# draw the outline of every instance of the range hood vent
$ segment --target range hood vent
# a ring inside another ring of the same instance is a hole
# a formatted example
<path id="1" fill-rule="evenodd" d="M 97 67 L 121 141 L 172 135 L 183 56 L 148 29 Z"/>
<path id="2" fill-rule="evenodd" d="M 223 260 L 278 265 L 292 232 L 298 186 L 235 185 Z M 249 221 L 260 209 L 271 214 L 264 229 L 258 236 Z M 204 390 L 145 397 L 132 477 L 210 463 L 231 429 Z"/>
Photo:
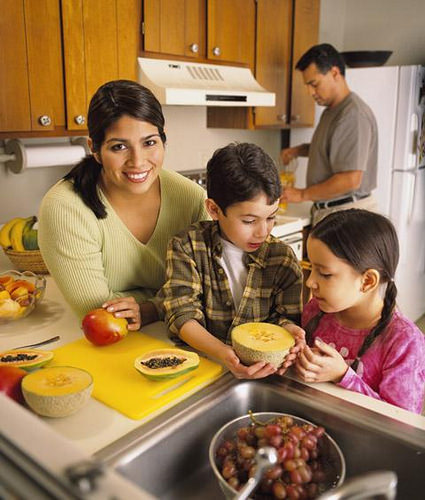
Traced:
<path id="1" fill-rule="evenodd" d="M 264 89 L 255 79 L 250 69 L 238 67 L 146 58 L 138 58 L 139 74 L 139 82 L 150 89 L 162 104 L 171 105 L 235 106 L 275 106 L 275 94 Z"/>

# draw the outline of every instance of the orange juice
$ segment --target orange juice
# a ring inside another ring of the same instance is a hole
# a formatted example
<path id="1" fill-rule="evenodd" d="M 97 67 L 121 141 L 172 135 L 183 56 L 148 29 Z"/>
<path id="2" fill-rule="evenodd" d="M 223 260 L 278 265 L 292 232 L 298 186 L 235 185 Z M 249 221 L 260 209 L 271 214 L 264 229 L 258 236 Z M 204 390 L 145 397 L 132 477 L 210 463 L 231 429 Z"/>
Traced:
<path id="1" fill-rule="evenodd" d="M 282 186 L 282 190 L 283 190 L 287 187 L 293 187 L 295 183 L 295 173 L 291 171 L 288 171 L 284 170 L 280 172 L 280 178 Z M 279 204 L 279 208 L 285 210 L 287 209 L 287 202 L 285 201 L 280 201 Z"/>

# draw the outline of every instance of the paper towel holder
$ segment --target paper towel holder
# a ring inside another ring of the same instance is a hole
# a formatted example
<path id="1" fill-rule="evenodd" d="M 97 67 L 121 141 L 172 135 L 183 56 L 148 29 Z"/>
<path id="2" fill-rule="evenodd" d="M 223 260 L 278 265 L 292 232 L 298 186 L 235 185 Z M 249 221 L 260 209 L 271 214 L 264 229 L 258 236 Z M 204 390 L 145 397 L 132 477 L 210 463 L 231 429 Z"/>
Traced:
<path id="1" fill-rule="evenodd" d="M 27 167 L 27 157 L 25 144 L 19 139 L 12 139 L 7 141 L 4 148 L 6 153 L 1 157 L 5 162 L 5 164 L 13 173 L 18 174 L 22 173 Z M 76 137 L 69 140 L 71 145 L 77 145 L 83 147 L 87 155 L 91 153 L 86 137 Z M 60 165 L 59 161 L 57 165 Z"/>

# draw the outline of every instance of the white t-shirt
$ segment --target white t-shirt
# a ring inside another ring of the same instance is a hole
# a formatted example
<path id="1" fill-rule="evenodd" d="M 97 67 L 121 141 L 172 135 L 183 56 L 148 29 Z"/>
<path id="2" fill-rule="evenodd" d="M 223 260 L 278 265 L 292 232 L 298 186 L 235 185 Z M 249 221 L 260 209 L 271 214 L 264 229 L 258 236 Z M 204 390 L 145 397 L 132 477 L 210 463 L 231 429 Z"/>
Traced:
<path id="1" fill-rule="evenodd" d="M 231 291 L 236 310 L 238 310 L 246 284 L 248 270 L 243 261 L 244 251 L 240 249 L 228 241 L 221 238 L 223 251 L 220 262 L 225 271 L 228 278 Z"/>

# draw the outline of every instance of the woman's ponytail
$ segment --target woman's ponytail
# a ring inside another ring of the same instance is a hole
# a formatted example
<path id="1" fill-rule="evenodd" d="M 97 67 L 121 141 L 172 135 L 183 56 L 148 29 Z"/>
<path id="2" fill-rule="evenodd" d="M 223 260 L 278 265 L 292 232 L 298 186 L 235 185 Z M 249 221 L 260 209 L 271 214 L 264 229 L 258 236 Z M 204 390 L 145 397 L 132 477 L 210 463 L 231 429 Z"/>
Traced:
<path id="1" fill-rule="evenodd" d="M 101 219 L 106 217 L 106 209 L 99 197 L 97 188 L 102 167 L 95 159 L 93 155 L 88 155 L 77 164 L 64 178 L 66 180 L 72 180 L 74 191 L 79 194 L 84 202 L 95 214 L 97 218 Z"/>

